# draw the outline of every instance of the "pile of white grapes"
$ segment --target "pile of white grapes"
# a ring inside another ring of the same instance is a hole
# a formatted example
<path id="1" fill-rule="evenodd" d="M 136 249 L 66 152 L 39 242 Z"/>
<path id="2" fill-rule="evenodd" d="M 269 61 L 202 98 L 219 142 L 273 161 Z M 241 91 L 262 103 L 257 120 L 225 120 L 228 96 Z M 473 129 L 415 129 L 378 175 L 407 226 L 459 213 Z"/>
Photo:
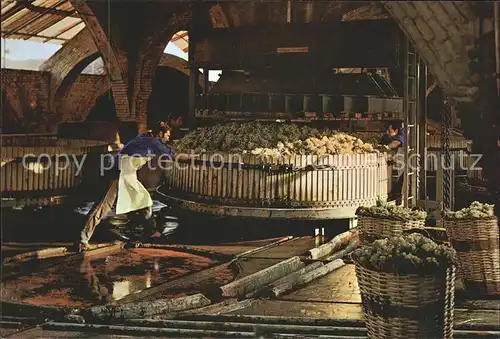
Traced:
<path id="1" fill-rule="evenodd" d="M 432 273 L 438 271 L 442 271 L 456 263 L 456 254 L 455 250 L 446 245 L 437 244 L 429 238 L 417 233 L 412 234 L 383 239 L 377 240 L 370 246 L 366 246 L 358 249 L 353 252 L 352 257 L 355 262 L 364 267 L 371 270 L 401 274 L 413 274 Z"/>
<path id="2" fill-rule="evenodd" d="M 427 217 L 427 213 L 424 211 L 416 210 L 399 206 L 393 205 L 389 205 L 386 203 L 379 200 L 375 206 L 367 207 L 359 207 L 356 212 L 356 216 L 366 216 L 376 218 L 382 218 L 395 220 L 410 221 L 425 220 Z"/>
<path id="3" fill-rule="evenodd" d="M 468 207 L 455 212 L 447 211 L 445 215 L 447 219 L 479 219 L 490 218 L 494 216 L 494 205 L 487 204 L 483 204 L 477 201 L 475 201 Z"/>
<path id="4" fill-rule="evenodd" d="M 175 143 L 175 147 L 180 151 L 211 152 L 226 152 L 236 154 L 250 154 L 261 156 L 313 155 L 357 154 L 378 152 L 372 144 L 363 142 L 362 140 L 350 135 L 326 129 L 321 131 L 307 126 L 300 126 L 293 124 L 249 122 L 251 123 L 231 123 L 202 128 L 189 134 Z"/>

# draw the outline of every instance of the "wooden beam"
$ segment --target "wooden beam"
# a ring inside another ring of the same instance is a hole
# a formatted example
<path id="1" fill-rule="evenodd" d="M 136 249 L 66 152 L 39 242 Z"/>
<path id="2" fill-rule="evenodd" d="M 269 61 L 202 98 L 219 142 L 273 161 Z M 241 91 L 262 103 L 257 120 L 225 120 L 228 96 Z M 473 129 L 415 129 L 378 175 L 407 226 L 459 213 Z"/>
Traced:
<path id="1" fill-rule="evenodd" d="M 82 20 L 78 21 L 80 22 L 75 22 L 74 24 L 70 25 L 65 28 L 58 31 L 54 36 L 57 37 L 63 34 L 77 26 L 82 23 Z M 47 39 L 42 42 L 46 43 L 44 42 L 50 41 Z"/>
<path id="2" fill-rule="evenodd" d="M 11 33 L 4 34 L 2 37 L 6 39 L 9 35 L 18 34 L 17 32 L 24 28 L 28 26 L 32 23 L 42 18 L 43 18 L 44 14 L 49 12 L 49 10 L 54 9 L 61 4 L 57 3 L 56 3 L 50 7 L 45 8 L 41 11 L 39 15 L 34 15 L 31 19 L 24 21 L 22 21 L 20 25 L 10 31 Z"/>
<path id="3" fill-rule="evenodd" d="M 33 38 L 37 38 L 46 39 L 46 41 L 55 40 L 59 40 L 68 41 L 68 39 L 54 37 L 44 36 L 46 35 L 32 34 L 24 33 L 13 31 L 2 31 L 2 37 L 5 38 L 8 36 L 16 36 L 14 35 L 29 37 Z"/>
<path id="4" fill-rule="evenodd" d="M 174 42 L 178 40 L 182 39 L 188 35 L 188 34 L 187 30 L 186 32 L 179 34 L 175 35 L 170 41 L 170 42 Z"/>
<path id="5" fill-rule="evenodd" d="M 25 8 L 29 10 L 37 13 L 48 14 L 56 15 L 64 17 L 68 17 L 79 18 L 79 17 L 75 10 L 70 11 L 62 10 L 54 8 L 51 8 L 36 6 L 29 4 L 25 4 Z"/>
<path id="6" fill-rule="evenodd" d="M 7 20 L 12 16 L 16 14 L 23 9 L 24 9 L 26 4 L 17 2 L 15 6 L 14 6 L 10 9 L 4 14 L 2 16 L 2 21 L 6 21 Z"/>

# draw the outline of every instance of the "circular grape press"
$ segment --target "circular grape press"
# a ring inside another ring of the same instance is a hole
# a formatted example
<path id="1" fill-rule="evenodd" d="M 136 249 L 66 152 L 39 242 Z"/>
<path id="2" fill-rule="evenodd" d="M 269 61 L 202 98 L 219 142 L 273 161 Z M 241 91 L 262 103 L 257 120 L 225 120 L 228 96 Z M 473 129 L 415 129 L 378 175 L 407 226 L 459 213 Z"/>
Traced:
<path id="1" fill-rule="evenodd" d="M 300 128 L 294 125 L 250 123 L 242 124 L 233 123 L 225 126 L 208 127 L 185 137 L 176 144 L 181 152 L 197 152 L 196 147 L 212 147 L 195 159 L 174 164 L 167 174 L 169 187 L 168 198 L 177 202 L 183 207 L 193 211 L 225 216 L 313 220 L 353 218 L 358 206 L 371 206 L 379 199 L 387 198 L 387 175 L 388 171 L 386 155 L 374 149 L 372 145 L 344 133 L 337 133 L 326 130 L 321 132 L 307 127 Z M 277 147 L 257 148 L 251 149 L 252 145 L 264 145 L 261 141 L 267 138 L 270 146 L 276 143 Z M 226 136 L 233 138 L 228 143 Z M 203 140 L 213 144 L 203 144 Z"/>
<path id="2" fill-rule="evenodd" d="M 62 203 L 80 184 L 84 177 L 90 179 L 99 174 L 98 167 L 87 166 L 83 167 L 84 159 L 90 160 L 93 155 L 99 155 L 108 151 L 108 144 L 100 141 L 61 139 L 54 136 L 40 135 L 2 135 L 1 157 L 2 163 L 1 179 L 2 207 L 12 207 L 17 205 L 28 206 L 50 205 Z"/>

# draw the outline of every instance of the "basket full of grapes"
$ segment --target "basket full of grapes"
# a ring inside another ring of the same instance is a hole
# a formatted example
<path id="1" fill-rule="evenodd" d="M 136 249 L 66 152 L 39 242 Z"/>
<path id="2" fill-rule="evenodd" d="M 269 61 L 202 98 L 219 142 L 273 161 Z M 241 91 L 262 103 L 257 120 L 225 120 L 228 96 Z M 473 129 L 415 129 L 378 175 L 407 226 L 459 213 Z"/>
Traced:
<path id="1" fill-rule="evenodd" d="M 369 338 L 452 338 L 456 255 L 455 251 L 449 246 L 442 244 L 438 244 L 418 233 L 376 240 L 371 245 L 360 248 L 353 252 L 352 257 L 356 267 L 356 274 L 361 295 L 364 315 Z"/>
<path id="2" fill-rule="evenodd" d="M 379 200 L 375 206 L 367 207 L 359 207 L 356 212 L 358 219 L 358 227 L 360 235 L 360 242 L 362 246 L 369 244 L 378 239 L 401 235 L 405 231 L 416 228 L 420 228 L 424 227 L 427 216 L 427 212 L 388 204 Z"/>
<path id="3" fill-rule="evenodd" d="M 449 211 L 444 214 L 444 225 L 450 242 L 457 252 L 459 273 L 468 292 L 478 295 L 500 295 L 500 268 L 499 229 L 498 220 L 494 213 L 494 205 L 486 204 L 475 201 L 469 207 L 453 212 Z"/>

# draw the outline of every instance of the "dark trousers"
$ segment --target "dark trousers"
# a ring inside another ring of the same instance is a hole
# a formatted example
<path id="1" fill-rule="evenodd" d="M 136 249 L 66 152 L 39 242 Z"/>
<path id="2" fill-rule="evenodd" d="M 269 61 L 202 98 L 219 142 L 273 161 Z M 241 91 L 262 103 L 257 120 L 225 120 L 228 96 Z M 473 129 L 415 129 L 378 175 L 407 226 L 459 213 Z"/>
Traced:
<path id="1" fill-rule="evenodd" d="M 403 173 L 397 177 L 393 177 L 392 188 L 391 192 L 392 192 L 394 196 L 401 196 L 403 191 L 404 177 Z"/>
<path id="2" fill-rule="evenodd" d="M 103 178 L 104 183 L 100 186 L 103 187 L 101 198 L 99 201 L 94 204 L 88 215 L 87 220 L 81 232 L 80 242 L 87 245 L 97 226 L 102 220 L 112 209 L 116 200 L 118 192 L 118 176 L 114 175 Z M 131 212 L 127 214 L 131 220 L 133 226 L 139 224 L 144 226 L 144 236 L 152 235 L 156 230 L 156 222 L 152 216 L 152 206 L 140 210 Z"/>

